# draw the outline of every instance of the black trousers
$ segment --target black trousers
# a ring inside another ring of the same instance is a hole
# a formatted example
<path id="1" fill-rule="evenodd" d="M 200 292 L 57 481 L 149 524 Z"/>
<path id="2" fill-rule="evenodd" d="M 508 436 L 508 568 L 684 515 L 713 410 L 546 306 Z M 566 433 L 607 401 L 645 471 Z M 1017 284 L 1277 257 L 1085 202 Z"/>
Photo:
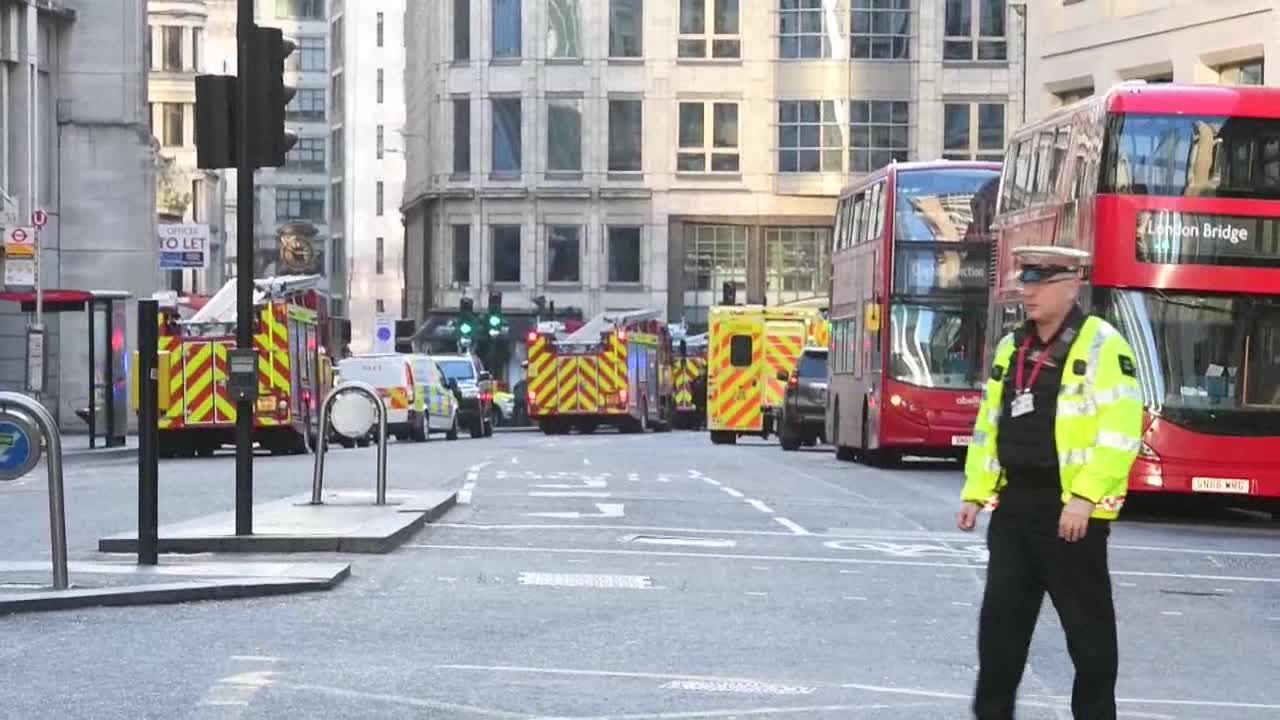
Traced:
<path id="1" fill-rule="evenodd" d="M 1115 692 L 1118 662 L 1115 612 L 1107 559 L 1108 521 L 1091 520 L 1085 538 L 1071 544 L 1056 537 L 1062 505 L 1057 491 L 1005 492 L 988 528 L 989 562 L 978 636 L 980 666 L 973 709 L 978 720 L 1013 720 L 1016 698 L 1044 595 L 1047 591 L 1059 615 L 1075 670 L 1071 704 L 1074 720 L 1116 720 Z"/>

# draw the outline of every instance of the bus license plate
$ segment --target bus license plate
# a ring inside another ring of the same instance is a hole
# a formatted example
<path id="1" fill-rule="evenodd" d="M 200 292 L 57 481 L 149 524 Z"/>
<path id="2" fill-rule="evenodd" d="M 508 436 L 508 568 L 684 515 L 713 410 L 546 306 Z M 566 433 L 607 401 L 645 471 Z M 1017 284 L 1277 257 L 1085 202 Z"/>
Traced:
<path id="1" fill-rule="evenodd" d="M 972 441 L 972 436 L 966 435 L 957 435 L 951 437 L 951 444 L 954 446 L 969 446 Z"/>
<path id="2" fill-rule="evenodd" d="M 1250 494 L 1250 481 L 1246 479 L 1218 478 L 1207 477 L 1192 477 L 1192 489 L 1196 492 L 1202 492 L 1236 494 Z"/>

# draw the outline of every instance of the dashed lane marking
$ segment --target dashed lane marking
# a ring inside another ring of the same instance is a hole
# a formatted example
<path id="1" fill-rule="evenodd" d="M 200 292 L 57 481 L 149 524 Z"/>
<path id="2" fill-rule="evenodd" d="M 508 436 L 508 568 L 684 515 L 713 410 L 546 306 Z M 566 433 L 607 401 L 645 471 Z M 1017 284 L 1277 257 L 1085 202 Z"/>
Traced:
<path id="1" fill-rule="evenodd" d="M 731 539 L 701 538 L 655 537 L 628 537 L 623 538 L 623 542 L 630 542 L 640 544 L 672 546 L 709 547 L 718 548 L 728 548 L 735 547 L 737 542 Z"/>
<path id="2" fill-rule="evenodd" d="M 792 534 L 799 535 L 811 535 L 811 533 L 803 527 L 787 518 L 783 517 L 774 517 L 773 519 L 780 524 L 790 530 Z"/>
<path id="3" fill-rule="evenodd" d="M 746 502 L 762 512 L 768 514 L 772 514 L 774 511 L 767 505 L 763 502 L 757 499 L 747 499 Z"/>
<path id="4" fill-rule="evenodd" d="M 721 487 L 721 483 L 713 478 L 702 476 L 701 479 L 708 484 L 717 487 Z"/>
<path id="5" fill-rule="evenodd" d="M 720 489 L 724 492 L 736 498 L 745 498 L 744 494 L 737 490 L 730 487 L 725 486 L 721 486 Z"/>
<path id="6" fill-rule="evenodd" d="M 559 587 L 583 587 L 601 589 L 652 589 L 652 582 L 648 576 L 630 575 L 580 574 L 561 573 L 521 572 L 517 580 L 520 585 Z"/>
<path id="7" fill-rule="evenodd" d="M 700 692 L 727 693 L 766 695 L 807 695 L 816 692 L 817 687 L 807 686 L 784 685 L 754 681 L 722 681 L 700 680 L 672 680 L 661 685 L 661 689 Z"/>
<path id="8" fill-rule="evenodd" d="M 583 513 L 574 511 L 564 512 L 550 512 L 526 513 L 527 516 L 560 519 L 603 518 L 619 518 L 624 517 L 624 503 L 595 503 L 598 513 Z"/>

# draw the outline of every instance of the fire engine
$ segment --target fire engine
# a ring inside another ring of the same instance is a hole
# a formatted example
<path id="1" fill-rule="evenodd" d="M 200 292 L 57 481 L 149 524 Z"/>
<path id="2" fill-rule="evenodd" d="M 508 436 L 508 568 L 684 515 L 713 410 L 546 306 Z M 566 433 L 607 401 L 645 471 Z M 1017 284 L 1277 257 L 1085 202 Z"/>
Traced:
<path id="1" fill-rule="evenodd" d="M 547 434 L 565 434 L 575 428 L 584 434 L 593 432 L 602 425 L 611 425 L 624 432 L 641 432 L 651 427 L 657 430 L 670 430 L 675 411 L 672 389 L 673 366 L 670 335 L 658 309 L 614 314 L 602 314 L 567 336 L 559 327 L 543 324 L 528 334 L 527 398 L 530 418 Z"/>
<path id="2" fill-rule="evenodd" d="M 783 402 L 785 387 L 784 377 L 793 371 L 803 348 L 820 340 L 825 329 L 825 321 L 820 311 L 813 308 L 720 305 L 711 308 L 707 367 L 708 379 L 708 426 L 714 444 L 733 444 L 741 435 L 757 435 L 768 438 L 776 422 L 777 413 Z"/>
<path id="3" fill-rule="evenodd" d="M 283 276 L 254 280 L 255 346 L 259 353 L 258 370 L 259 386 L 254 408 L 254 441 L 274 454 L 302 453 L 314 446 L 318 428 L 318 405 L 332 386 L 332 361 L 325 348 L 329 325 L 324 321 L 325 299 L 319 288 L 319 276 Z M 233 443 L 237 409 L 227 390 L 229 351 L 236 347 L 236 279 L 232 279 L 189 319 L 180 319 L 176 305 L 163 306 L 160 313 L 159 352 L 169 384 L 159 419 L 159 453 L 163 457 L 212 455 L 221 445 Z"/>

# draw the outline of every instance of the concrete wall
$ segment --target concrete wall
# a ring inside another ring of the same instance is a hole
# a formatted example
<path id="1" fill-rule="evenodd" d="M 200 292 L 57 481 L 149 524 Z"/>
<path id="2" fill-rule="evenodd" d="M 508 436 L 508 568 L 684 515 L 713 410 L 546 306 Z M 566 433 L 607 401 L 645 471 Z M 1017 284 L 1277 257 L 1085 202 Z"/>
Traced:
<path id="1" fill-rule="evenodd" d="M 75 22 L 60 23 L 53 85 L 56 89 L 56 111 L 47 115 L 51 141 L 41 150 L 55 160 L 49 206 L 51 221 L 41 237 L 46 249 L 42 256 L 45 287 L 86 290 L 121 290 L 148 297 L 157 287 L 158 274 L 154 221 L 154 164 L 146 115 L 146 74 L 144 66 L 145 0 L 62 0 L 61 5 L 76 12 Z M 50 345 L 52 360 L 49 401 L 65 429 L 85 429 L 73 411 L 88 404 L 88 378 L 86 323 L 83 313 L 47 321 L 58 337 Z M 0 364 L 0 375 L 7 386 L 22 383 L 21 362 Z M 4 328 L 8 338 L 23 321 L 10 314 Z M 128 340 L 133 347 L 133 327 Z"/>
<path id="2" fill-rule="evenodd" d="M 1280 37 L 1274 0 L 1093 0 L 1070 5 L 1046 2 L 1032 10 L 1028 32 L 1029 114 L 1033 117 L 1057 107 L 1080 91 L 1102 91 L 1121 80 L 1168 76 L 1179 83 L 1218 83 L 1222 66 L 1262 58 L 1268 85 L 1280 77 Z"/>

